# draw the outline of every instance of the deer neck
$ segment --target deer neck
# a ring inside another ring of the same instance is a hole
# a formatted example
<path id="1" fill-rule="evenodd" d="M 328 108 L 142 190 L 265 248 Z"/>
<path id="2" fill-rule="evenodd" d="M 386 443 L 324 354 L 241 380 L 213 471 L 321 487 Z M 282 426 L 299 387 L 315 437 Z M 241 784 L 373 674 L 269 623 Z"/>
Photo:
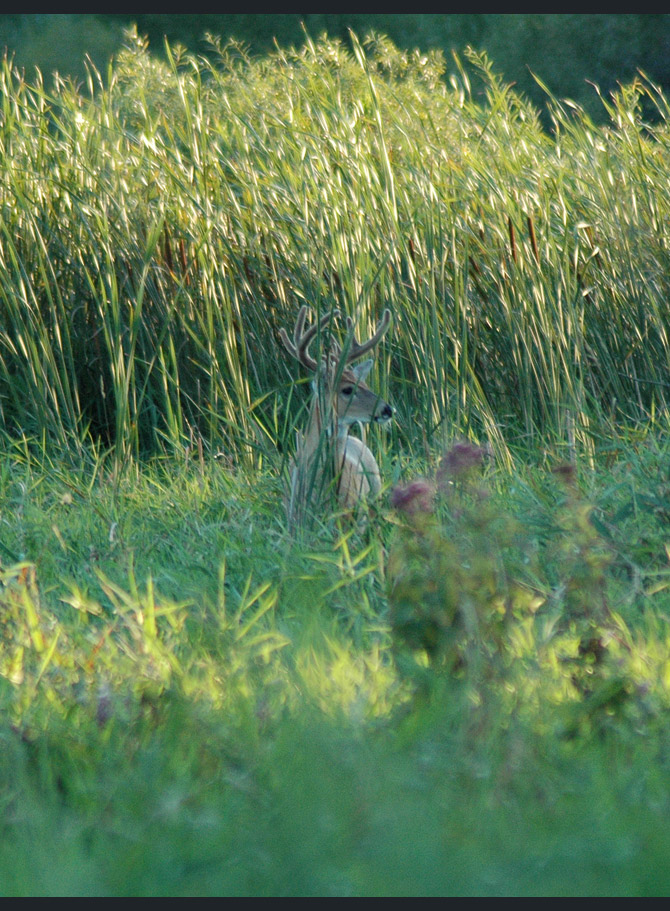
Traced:
<path id="1" fill-rule="evenodd" d="M 304 439 L 305 448 L 313 452 L 322 444 L 324 435 L 327 441 L 340 440 L 344 431 L 344 438 L 347 434 L 347 428 L 340 425 L 328 400 L 328 396 L 315 389 L 313 395 L 309 421 Z"/>

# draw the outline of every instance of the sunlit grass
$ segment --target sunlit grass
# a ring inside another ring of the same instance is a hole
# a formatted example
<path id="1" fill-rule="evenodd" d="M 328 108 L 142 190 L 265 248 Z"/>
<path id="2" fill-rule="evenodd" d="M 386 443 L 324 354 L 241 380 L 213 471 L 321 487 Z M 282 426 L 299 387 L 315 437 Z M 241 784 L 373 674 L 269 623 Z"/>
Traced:
<path id="1" fill-rule="evenodd" d="M 345 46 L 325 39 L 254 60 L 232 45 L 214 65 L 173 47 L 161 64 L 131 35 L 128 48 L 104 75 L 91 70 L 87 86 L 30 84 L 6 63 L 2 72 L 0 134 L 0 697 L 4 721 L 0 726 L 0 892 L 4 894 L 650 894 L 667 891 L 668 743 L 665 720 L 670 703 L 666 334 L 667 104 L 644 80 L 608 101 L 610 124 L 597 128 L 575 106 L 552 99 L 555 134 L 543 132 L 536 113 L 469 51 L 445 81 L 440 55 L 401 54 L 381 37 Z M 366 528 L 344 528 L 325 516 L 313 534 L 289 535 L 282 504 L 282 472 L 309 394 L 278 340 L 303 303 L 352 315 L 360 338 L 372 332 L 384 306 L 393 309 L 393 328 L 376 350 L 374 387 L 397 408 L 391 434 L 370 432 L 386 487 Z M 655 102 L 660 119 L 653 129 L 640 121 L 638 96 Z M 461 486 L 462 457 L 476 455 L 477 482 Z"/>
<path id="2" fill-rule="evenodd" d="M 425 655 L 402 662 L 384 587 L 399 566 L 382 559 L 380 544 L 390 545 L 400 526 L 391 512 L 379 513 L 377 535 L 366 542 L 353 534 L 313 541 L 307 550 L 289 537 L 277 512 L 278 479 L 256 474 L 255 482 L 206 458 L 166 459 L 119 474 L 105 458 L 73 470 L 65 460 L 16 444 L 0 463 L 3 499 L 0 679 L 4 764 L 0 883 L 3 893 L 225 894 L 616 893 L 648 894 L 665 889 L 667 845 L 662 820 L 667 809 L 665 716 L 670 700 L 670 649 L 662 492 L 667 445 L 648 440 L 627 447 L 627 469 L 584 473 L 594 511 L 588 539 L 611 553 L 605 589 L 609 615 L 600 621 L 609 657 L 600 668 L 580 649 L 590 614 L 574 615 L 566 585 L 590 554 L 574 535 L 580 534 L 581 507 L 565 498 L 561 484 L 537 468 L 514 474 L 488 469 L 485 479 L 490 490 L 486 516 L 455 511 L 449 520 L 465 560 L 480 552 L 479 581 L 502 559 L 525 585 L 534 584 L 539 603 L 528 612 L 517 598 L 507 624 L 468 644 L 466 672 L 445 673 Z M 510 521 L 521 523 L 515 540 L 497 537 Z M 642 489 L 653 506 L 640 513 L 635 500 Z M 471 597 L 482 591 L 474 576 L 465 589 Z M 480 647 L 490 656 L 486 668 L 474 660 Z"/>
<path id="3" fill-rule="evenodd" d="M 414 452 L 441 446 L 454 429 L 489 445 L 511 466 L 510 445 L 516 436 L 593 453 L 594 437 L 623 421 L 648 421 L 666 406 L 668 347 L 664 319 L 668 275 L 663 229 L 670 198 L 667 186 L 667 100 L 643 79 L 604 103 L 611 121 L 597 127 L 576 106 L 547 97 L 555 127 L 551 137 L 542 129 L 537 112 L 493 73 L 487 60 L 468 52 L 445 83 L 440 54 L 402 54 L 380 36 L 346 47 L 326 39 L 252 60 L 234 46 L 222 48 L 216 65 L 173 48 L 166 63 L 150 57 L 140 40 L 129 35 L 127 48 L 104 75 L 91 70 L 87 85 L 29 83 L 6 63 L 2 75 L 2 248 L 0 286 L 5 329 L 0 357 L 3 427 L 61 441 L 103 440 L 122 461 L 198 438 L 236 464 L 258 467 L 292 445 L 287 414 L 297 413 L 287 391 L 295 373 L 278 342 L 278 327 L 291 325 L 302 302 L 321 310 L 336 305 L 354 317 L 361 334 L 371 331 L 384 305 L 394 310 L 393 333 L 379 350 L 375 381 L 382 395 L 398 403 L 397 441 Z M 653 128 L 641 120 L 640 99 L 657 109 Z"/>

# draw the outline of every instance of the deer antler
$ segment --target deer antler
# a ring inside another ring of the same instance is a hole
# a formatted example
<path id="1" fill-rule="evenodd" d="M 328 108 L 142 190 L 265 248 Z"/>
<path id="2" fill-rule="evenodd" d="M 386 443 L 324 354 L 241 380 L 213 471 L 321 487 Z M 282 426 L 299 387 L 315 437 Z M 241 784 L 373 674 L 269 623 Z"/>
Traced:
<path id="1" fill-rule="evenodd" d="M 340 311 L 335 309 L 327 313 L 314 323 L 305 332 L 304 327 L 308 307 L 304 304 L 300 310 L 294 327 L 293 342 L 289 339 L 287 332 L 283 327 L 278 330 L 281 338 L 288 351 L 308 369 L 314 372 L 318 370 L 318 363 L 309 353 L 309 346 L 316 333 L 323 328 L 333 319 L 339 316 Z"/>
<path id="2" fill-rule="evenodd" d="M 388 329 L 390 323 L 391 313 L 387 307 L 384 311 L 374 334 L 370 339 L 363 343 L 359 343 L 353 333 L 353 319 L 347 315 L 346 322 L 347 333 L 352 333 L 352 340 L 348 350 L 345 363 L 351 363 L 359 358 L 377 345 Z M 334 342 L 334 355 L 338 360 L 342 352 L 340 345 Z"/>

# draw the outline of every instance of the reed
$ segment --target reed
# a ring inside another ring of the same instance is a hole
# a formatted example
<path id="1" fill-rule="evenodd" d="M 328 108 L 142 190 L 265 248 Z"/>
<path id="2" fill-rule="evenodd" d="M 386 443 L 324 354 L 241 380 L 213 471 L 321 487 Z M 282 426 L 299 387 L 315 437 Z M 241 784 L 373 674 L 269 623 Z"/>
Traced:
<path id="1" fill-rule="evenodd" d="M 393 339 L 380 350 L 374 383 L 398 410 L 397 431 L 375 442 L 382 454 L 399 445 L 412 453 L 430 452 L 458 433 L 488 444 L 509 464 L 511 445 L 543 442 L 588 453 L 613 425 L 652 421 L 667 404 L 669 351 L 665 312 L 668 290 L 667 215 L 668 103 L 660 91 L 643 77 L 604 103 L 610 122 L 596 127 L 582 109 L 546 95 L 555 130 L 543 131 L 537 111 L 496 76 L 485 56 L 468 51 L 448 66 L 439 54 L 402 53 L 380 35 L 346 45 L 325 38 L 254 60 L 233 44 L 219 48 L 214 64 L 173 47 L 160 63 L 131 31 L 126 46 L 104 75 L 92 68 L 83 88 L 61 79 L 47 92 L 39 75 L 30 83 L 7 60 L 2 64 L 0 139 L 0 427 L 12 435 L 26 433 L 79 447 L 87 438 L 112 448 L 120 460 L 191 445 L 195 438 L 233 463 L 256 469 L 279 451 L 290 451 L 298 398 L 289 394 L 292 375 L 281 354 L 278 328 L 291 323 L 303 303 L 350 314 L 362 333 L 371 332 L 386 305 L 397 315 Z M 656 114 L 653 126 L 641 119 L 641 101 Z"/>

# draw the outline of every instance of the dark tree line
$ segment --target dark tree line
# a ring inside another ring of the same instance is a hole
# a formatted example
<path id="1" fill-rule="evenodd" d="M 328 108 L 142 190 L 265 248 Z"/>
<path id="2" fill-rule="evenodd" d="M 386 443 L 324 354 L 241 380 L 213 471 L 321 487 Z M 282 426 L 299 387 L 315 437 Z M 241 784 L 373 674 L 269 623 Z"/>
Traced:
<path id="1" fill-rule="evenodd" d="M 149 38 L 151 50 L 161 55 L 165 36 L 171 44 L 179 42 L 193 52 L 207 53 L 206 31 L 224 38 L 234 37 L 245 43 L 253 54 L 271 51 L 275 41 L 282 46 L 303 44 L 303 26 L 314 39 L 323 32 L 346 40 L 350 27 L 361 37 L 372 30 L 386 34 L 400 49 L 442 49 L 449 64 L 452 50 L 459 52 L 468 44 L 487 52 L 497 72 L 541 107 L 545 96 L 531 74 L 535 72 L 557 97 L 568 97 L 583 105 L 597 119 L 604 112 L 591 83 L 598 85 L 606 96 L 621 83 L 631 82 L 640 68 L 666 91 L 670 89 L 670 14 L 465 14 L 380 14 L 316 13 L 142 14 L 15 14 L 0 16 L 0 46 L 7 45 L 22 66 L 38 65 L 45 73 L 55 69 L 81 78 L 85 71 L 83 59 L 87 52 L 101 70 L 110 56 L 123 42 L 123 29 L 132 23 Z"/>

